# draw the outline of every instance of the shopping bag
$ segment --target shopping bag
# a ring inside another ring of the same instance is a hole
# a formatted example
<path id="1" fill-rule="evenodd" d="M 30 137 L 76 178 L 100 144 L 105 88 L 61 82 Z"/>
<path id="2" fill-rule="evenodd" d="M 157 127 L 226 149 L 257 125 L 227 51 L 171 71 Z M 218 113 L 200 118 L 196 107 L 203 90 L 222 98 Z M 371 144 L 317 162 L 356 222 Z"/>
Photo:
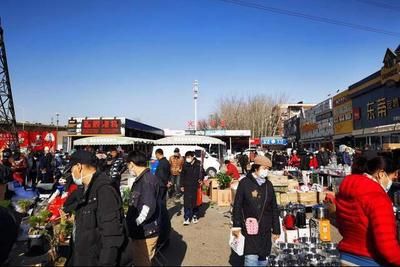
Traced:
<path id="1" fill-rule="evenodd" d="M 239 256 L 243 256 L 244 252 L 245 241 L 245 237 L 240 233 L 238 237 L 234 236 L 231 229 L 229 241 L 229 245 L 235 253 Z"/>
<path id="2" fill-rule="evenodd" d="M 202 190 L 201 185 L 199 185 L 197 191 L 196 206 L 201 206 L 203 202 L 202 197 Z"/>

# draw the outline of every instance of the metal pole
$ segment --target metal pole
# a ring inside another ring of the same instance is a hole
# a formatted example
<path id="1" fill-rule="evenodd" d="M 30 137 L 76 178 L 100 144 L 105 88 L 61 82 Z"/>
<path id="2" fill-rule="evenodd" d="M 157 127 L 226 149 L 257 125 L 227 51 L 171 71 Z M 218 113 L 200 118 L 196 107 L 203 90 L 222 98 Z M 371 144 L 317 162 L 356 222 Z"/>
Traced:
<path id="1" fill-rule="evenodd" d="M 197 80 L 196 79 L 193 83 L 193 87 L 194 101 L 194 117 L 195 115 L 194 124 L 195 133 L 196 135 L 198 123 L 197 120 L 197 102 L 199 91 L 199 84 Z"/>

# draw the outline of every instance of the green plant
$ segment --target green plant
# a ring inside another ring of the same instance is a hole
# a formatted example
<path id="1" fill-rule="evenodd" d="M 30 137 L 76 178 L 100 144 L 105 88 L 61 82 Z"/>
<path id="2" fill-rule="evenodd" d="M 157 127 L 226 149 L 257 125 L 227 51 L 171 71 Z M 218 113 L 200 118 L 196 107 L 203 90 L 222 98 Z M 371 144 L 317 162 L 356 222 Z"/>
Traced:
<path id="1" fill-rule="evenodd" d="M 23 200 L 19 200 L 17 203 L 17 204 L 21 209 L 24 212 L 22 213 L 26 213 L 31 206 L 32 206 L 33 202 L 34 201 L 24 199 Z"/>
<path id="2" fill-rule="evenodd" d="M 207 185 L 203 183 L 202 186 L 202 191 L 203 193 L 207 193 L 209 188 L 209 186 L 207 186 Z"/>
<path id="3" fill-rule="evenodd" d="M 29 217 L 29 221 L 30 227 L 29 234 L 34 235 L 41 235 L 47 233 L 47 232 L 45 229 L 46 224 L 48 219 L 51 215 L 51 213 L 47 210 L 42 210 L 36 215 Z"/>
<path id="4" fill-rule="evenodd" d="M 219 186 L 220 189 L 225 189 L 230 187 L 230 184 L 232 180 L 232 177 L 224 173 L 218 173 L 216 176 Z"/>
<path id="5" fill-rule="evenodd" d="M 122 198 L 124 213 L 126 214 L 129 208 L 130 191 L 130 190 L 131 189 L 127 188 L 123 190 L 122 194 Z"/>

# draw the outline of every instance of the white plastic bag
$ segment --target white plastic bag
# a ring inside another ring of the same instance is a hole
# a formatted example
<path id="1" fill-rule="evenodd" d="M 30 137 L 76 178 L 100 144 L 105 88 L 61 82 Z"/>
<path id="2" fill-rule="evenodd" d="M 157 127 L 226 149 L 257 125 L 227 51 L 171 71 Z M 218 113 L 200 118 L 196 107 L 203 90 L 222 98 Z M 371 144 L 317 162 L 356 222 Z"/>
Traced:
<path id="1" fill-rule="evenodd" d="M 245 238 L 240 232 L 239 237 L 234 236 L 231 229 L 229 241 L 229 245 L 235 253 L 239 255 L 239 256 L 243 256 L 244 252 L 245 240 Z"/>

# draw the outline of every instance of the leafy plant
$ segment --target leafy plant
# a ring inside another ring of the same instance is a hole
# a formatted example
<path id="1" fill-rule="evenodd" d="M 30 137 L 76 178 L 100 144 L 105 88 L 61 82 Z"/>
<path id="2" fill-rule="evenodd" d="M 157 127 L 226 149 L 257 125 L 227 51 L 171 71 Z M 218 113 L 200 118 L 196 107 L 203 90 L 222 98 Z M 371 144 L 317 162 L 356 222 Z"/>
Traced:
<path id="1" fill-rule="evenodd" d="M 130 189 L 129 188 L 125 188 L 122 193 L 122 199 L 124 212 L 126 215 L 129 208 L 130 191 Z"/>
<path id="2" fill-rule="evenodd" d="M 203 183 L 202 186 L 202 191 L 203 193 L 207 193 L 209 188 L 209 186 L 207 186 L 207 185 Z"/>
<path id="3" fill-rule="evenodd" d="M 224 173 L 218 173 L 216 176 L 219 186 L 220 189 L 225 189 L 230 187 L 230 184 L 232 180 L 232 177 Z"/>
<path id="4" fill-rule="evenodd" d="M 26 213 L 31 206 L 32 206 L 33 202 L 34 201 L 24 199 L 23 200 L 19 200 L 17 203 L 17 204 L 21 209 L 24 212 L 22 213 Z"/>
<path id="5" fill-rule="evenodd" d="M 29 234 L 34 235 L 41 235 L 47 233 L 47 229 L 46 231 L 45 228 L 48 218 L 52 215 L 51 214 L 48 210 L 44 210 L 35 215 L 30 217 L 29 220 L 30 227 Z"/>

